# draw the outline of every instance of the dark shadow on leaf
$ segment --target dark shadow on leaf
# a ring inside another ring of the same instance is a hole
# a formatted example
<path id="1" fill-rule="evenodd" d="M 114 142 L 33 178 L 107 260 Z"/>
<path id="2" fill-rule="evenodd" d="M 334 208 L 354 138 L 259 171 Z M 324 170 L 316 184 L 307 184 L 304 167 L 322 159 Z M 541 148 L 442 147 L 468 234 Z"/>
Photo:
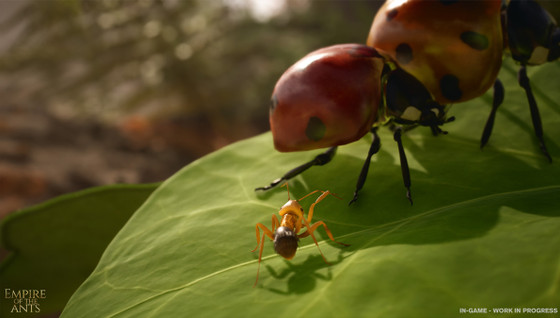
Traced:
<path id="1" fill-rule="evenodd" d="M 266 289 L 275 293 L 284 295 L 291 294 L 303 294 L 311 292 L 315 289 L 318 280 L 325 281 L 330 281 L 332 277 L 330 266 L 341 263 L 344 258 L 341 251 L 338 255 L 337 261 L 329 260 L 329 264 L 325 263 L 320 254 L 308 255 L 307 259 L 302 264 L 295 264 L 290 261 L 285 261 L 286 266 L 281 271 L 277 272 L 273 267 L 266 265 L 269 274 L 277 280 L 278 286 L 282 286 L 286 285 L 285 289 L 266 287 Z M 327 269 L 327 275 L 318 272 L 323 269 Z"/>
<path id="2" fill-rule="evenodd" d="M 554 198 L 558 196 L 560 183 L 557 167 L 530 157 L 533 149 L 527 149 L 529 155 L 505 152 L 490 148 L 481 153 L 475 141 L 451 135 L 425 136 L 419 145 L 417 136 L 412 140 L 405 136 L 403 140 L 409 160 L 413 158 L 422 166 L 423 171 L 411 167 L 413 206 L 408 205 L 397 159 L 391 153 L 390 147 L 397 147 L 393 141 L 383 140 L 381 149 L 371 164 L 369 176 L 357 202 L 348 208 L 337 202 L 322 206 L 315 218 L 326 222 L 336 237 L 345 236 L 344 242 L 360 248 L 394 244 L 410 244 L 415 245 L 445 243 L 484 236 L 500 222 L 500 208 L 508 207 L 524 213 L 554 217 L 560 217 L 560 208 L 551 210 L 550 206 L 558 206 Z M 358 157 L 345 155 L 342 151 L 328 166 L 312 168 L 303 175 L 305 184 L 322 185 L 343 194 L 344 199 L 350 197 L 354 188 L 336 189 L 337 181 L 342 177 L 356 179 L 363 162 Z M 372 234 L 354 234 L 361 232 L 356 227 L 361 225 L 370 228 L 362 232 Z"/>

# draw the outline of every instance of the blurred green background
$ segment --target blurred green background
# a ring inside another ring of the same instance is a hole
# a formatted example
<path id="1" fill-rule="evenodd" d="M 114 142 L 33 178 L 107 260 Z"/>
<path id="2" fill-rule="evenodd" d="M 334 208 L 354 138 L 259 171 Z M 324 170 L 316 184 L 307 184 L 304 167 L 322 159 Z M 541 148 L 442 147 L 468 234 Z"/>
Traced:
<path id="1" fill-rule="evenodd" d="M 193 0 L 85 1 L 71 0 L 13 1 L 1 0 L 0 5 L 0 186 L 0 217 L 15 210 L 64 193 L 102 184 L 151 182 L 163 180 L 194 159 L 230 143 L 268 130 L 268 105 L 274 83 L 286 68 L 307 53 L 322 46 L 350 42 L 364 43 L 380 1 L 242 0 Z"/>

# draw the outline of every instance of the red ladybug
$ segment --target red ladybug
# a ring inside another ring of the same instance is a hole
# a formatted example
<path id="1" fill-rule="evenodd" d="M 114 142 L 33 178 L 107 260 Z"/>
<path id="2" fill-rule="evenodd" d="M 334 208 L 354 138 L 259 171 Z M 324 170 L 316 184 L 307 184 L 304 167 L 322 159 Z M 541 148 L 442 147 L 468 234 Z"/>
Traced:
<path id="1" fill-rule="evenodd" d="M 375 49 L 366 46 L 347 44 L 320 49 L 309 54 L 296 63 L 285 72 L 278 81 L 273 92 L 270 110 L 270 123 L 276 149 L 280 151 L 297 151 L 321 148 L 353 142 L 366 134 L 371 128 L 378 116 L 377 112 L 381 98 L 381 77 L 384 61 Z"/>
<path id="2" fill-rule="evenodd" d="M 337 146 L 358 140 L 371 130 L 373 136 L 373 142 L 358 181 L 352 202 L 356 200 L 358 191 L 363 187 L 368 171 L 370 159 L 380 148 L 379 138 L 376 132 L 377 127 L 388 122 L 393 122 L 403 125 L 421 125 L 430 127 L 434 134 L 442 133 L 440 126 L 452 119 L 446 119 L 446 108 L 434 101 L 430 93 L 415 77 L 400 69 L 392 69 L 386 64 L 386 60 L 374 48 L 359 44 L 341 44 L 317 50 L 307 55 L 287 70 L 278 81 L 273 92 L 270 110 L 270 122 L 275 148 L 280 151 L 297 151 L 331 147 L 312 160 L 290 171 L 266 187 L 257 188 L 257 190 L 267 190 L 301 173 L 313 165 L 323 165 L 330 161 L 335 154 Z M 410 182 L 409 171 L 401 139 L 401 128 L 396 128 L 394 136 L 399 148 L 404 184 L 407 189 L 407 196 L 410 200 Z"/>
<path id="3" fill-rule="evenodd" d="M 375 48 L 385 57 L 397 63 L 399 67 L 411 74 L 424 84 L 438 102 L 445 104 L 469 100 L 484 94 L 493 84 L 501 66 L 503 47 L 500 12 L 501 1 L 477 1 L 389 0 L 380 8 L 375 17 L 367 41 L 367 45 Z"/>
<path id="4" fill-rule="evenodd" d="M 524 67 L 557 59 L 560 54 L 560 31 L 552 17 L 533 0 L 511 1 L 507 7 L 503 7 L 500 0 L 475 1 L 443 0 L 388 0 L 376 15 L 367 41 L 368 47 L 357 44 L 336 45 L 312 52 L 286 71 L 279 80 L 273 92 L 270 120 L 275 147 L 280 151 L 296 151 L 331 147 L 312 160 L 293 169 L 269 185 L 255 190 L 266 190 L 301 173 L 312 166 L 327 164 L 335 154 L 337 146 L 357 140 L 367 133 L 370 128 L 374 138 L 358 180 L 351 204 L 355 200 L 366 179 L 371 157 L 379 150 L 380 145 L 376 130 L 378 126 L 389 123 L 397 124 L 393 134 L 399 148 L 403 178 L 410 203 L 410 177 L 401 138 L 401 126 L 429 126 L 435 136 L 442 132 L 440 126 L 452 120 L 446 118 L 446 104 L 468 100 L 484 94 L 494 83 L 494 101 L 492 111 L 482 136 L 481 147 L 488 141 L 496 111 L 503 99 L 503 87 L 497 78 L 505 48 L 508 42 L 513 58 L 522 65 L 519 75 L 520 84 L 527 92 L 535 131 L 543 152 L 551 160 L 544 144 L 540 118 Z"/>
<path id="5" fill-rule="evenodd" d="M 493 108 L 481 139 L 481 148 L 486 144 L 490 136 L 496 111 L 503 99 L 503 87 L 496 77 L 501 65 L 504 50 L 509 49 L 514 59 L 522 65 L 519 74 L 520 85 L 525 89 L 529 102 L 534 129 L 543 152 L 550 162 L 551 158 L 544 144 L 542 126 L 537 106 L 530 87 L 524 66 L 540 64 L 557 59 L 560 54 L 560 32 L 556 22 L 548 12 L 533 0 L 511 0 L 507 6 L 502 6 L 502 0 L 471 1 L 443 0 L 439 1 L 427 0 L 388 0 L 380 9 L 375 17 L 366 44 L 375 48 L 384 56 L 420 80 L 440 103 L 455 103 L 472 99 L 483 94 L 494 84 L 495 90 Z"/>

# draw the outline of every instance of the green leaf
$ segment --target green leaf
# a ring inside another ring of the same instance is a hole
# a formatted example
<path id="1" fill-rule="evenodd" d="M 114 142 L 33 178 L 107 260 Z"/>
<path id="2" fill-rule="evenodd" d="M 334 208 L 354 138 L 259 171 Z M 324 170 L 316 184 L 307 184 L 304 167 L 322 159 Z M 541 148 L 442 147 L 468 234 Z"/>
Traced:
<path id="1" fill-rule="evenodd" d="M 453 107 L 451 114 L 458 119 L 446 126 L 450 134 L 433 137 L 425 127 L 410 131 L 403 138 L 411 169 L 413 206 L 408 203 L 402 183 L 397 148 L 389 131 L 381 129 L 382 149 L 374 158 L 368 179 L 359 199 L 353 206 L 347 206 L 371 140 L 370 136 L 340 148 L 334 160 L 324 167 L 315 167 L 290 181 L 291 197 L 298 198 L 313 190 L 330 190 L 344 199 L 328 197 L 316 206 L 314 220 L 324 220 L 337 240 L 352 245 L 344 247 L 331 243 L 322 228 L 317 231 L 321 249 L 331 266 L 325 264 L 310 237 L 302 239 L 296 257 L 290 262 L 274 254 L 271 242 L 266 240 L 257 288 L 253 288 L 258 267 L 257 254 L 249 252 L 256 246 L 255 225 L 259 221 L 269 227 L 271 218 L 287 200 L 286 188 L 278 188 L 265 193 L 253 191 L 320 152 L 280 153 L 273 150 L 271 137 L 268 133 L 230 146 L 190 164 L 164 183 L 132 217 L 107 248 L 94 272 L 75 293 L 64 310 L 63 317 L 255 317 L 259 315 L 293 317 L 459 317 L 461 308 L 558 308 L 560 296 L 560 149 L 557 139 L 560 135 L 558 78 L 560 62 L 530 69 L 530 74 L 543 119 L 547 146 L 555 161 L 548 163 L 535 143 L 526 98 L 516 82 L 516 66 L 507 62 L 500 75 L 506 89 L 506 99 L 498 114 L 491 141 L 481 152 L 478 141 L 490 109 L 491 94 Z M 314 199 L 301 201 L 306 210 Z"/>
<path id="2" fill-rule="evenodd" d="M 9 315 L 25 316 L 19 308 L 13 309 L 16 299 L 5 297 L 5 288 L 17 292 L 21 290 L 45 290 L 46 298 L 38 300 L 40 314 L 60 312 L 72 294 L 94 269 L 102 253 L 112 239 L 132 214 L 156 188 L 158 184 L 118 185 L 93 188 L 59 197 L 37 206 L 11 214 L 1 224 L 1 246 L 10 253 L 0 266 L 0 278 L 2 294 L 0 301 L 2 318 Z M 37 316 L 36 307 L 29 316 Z M 27 311 L 33 310 L 28 306 Z"/>

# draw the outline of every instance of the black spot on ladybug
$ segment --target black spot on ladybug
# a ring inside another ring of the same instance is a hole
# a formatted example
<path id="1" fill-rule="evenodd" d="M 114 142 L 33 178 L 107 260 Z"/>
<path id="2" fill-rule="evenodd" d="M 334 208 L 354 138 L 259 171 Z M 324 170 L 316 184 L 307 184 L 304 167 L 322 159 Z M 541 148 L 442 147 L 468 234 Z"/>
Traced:
<path id="1" fill-rule="evenodd" d="M 308 122 L 305 132 L 308 139 L 315 141 L 317 141 L 321 140 L 324 136 L 326 131 L 326 127 L 325 125 L 320 118 L 316 117 L 311 117 Z"/>
<path id="2" fill-rule="evenodd" d="M 461 33 L 460 37 L 462 41 L 468 45 L 472 48 L 478 50 L 484 50 L 488 48 L 489 44 L 488 38 L 484 35 L 473 31 L 467 31 L 462 33 Z"/>
<path id="3" fill-rule="evenodd" d="M 402 64 L 406 64 L 410 62 L 413 58 L 412 48 L 408 44 L 404 43 L 402 43 L 397 46 L 396 51 L 396 58 L 398 63 Z"/>
<path id="4" fill-rule="evenodd" d="M 396 9 L 391 9 L 393 10 L 388 11 L 386 16 L 387 20 L 388 21 L 389 21 L 393 19 L 397 16 L 398 12 L 398 10 Z"/>
<path id="5" fill-rule="evenodd" d="M 451 74 L 447 74 L 441 78 L 440 83 L 440 88 L 442 93 L 444 97 L 450 100 L 459 100 L 462 96 L 462 92 L 459 86 L 459 81 L 457 77 Z"/>
<path id="6" fill-rule="evenodd" d="M 459 1 L 457 0 L 440 0 L 441 3 L 445 5 L 450 5 L 455 3 Z"/>
<path id="7" fill-rule="evenodd" d="M 270 108 L 270 112 L 273 112 L 275 109 L 278 103 L 278 101 L 276 95 L 273 95 L 271 99 Z"/>

